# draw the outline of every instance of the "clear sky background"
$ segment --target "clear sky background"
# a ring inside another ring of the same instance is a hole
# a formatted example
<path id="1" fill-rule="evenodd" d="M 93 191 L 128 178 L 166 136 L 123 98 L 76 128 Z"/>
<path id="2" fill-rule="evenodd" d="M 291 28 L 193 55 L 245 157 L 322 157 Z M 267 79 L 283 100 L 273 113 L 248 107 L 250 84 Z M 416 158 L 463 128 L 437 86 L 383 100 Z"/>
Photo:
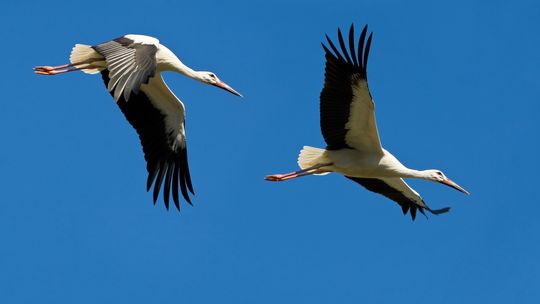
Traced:
<path id="1" fill-rule="evenodd" d="M 540 111 L 540 5 L 539 1 L 427 1 L 257 1 L 147 1 L 101 2 L 6 1 L 0 12 L 2 66 L 0 112 L 0 241 L 0 303 L 540 303 L 540 204 L 538 190 Z M 451 213 L 412 221 L 396 204 L 337 175 L 304 178 L 284 183 L 264 182 L 264 175 L 295 170 L 297 154 L 303 145 L 325 146 L 319 127 L 318 97 L 323 83 L 324 57 L 320 44 L 326 32 L 335 39 L 338 26 L 347 29 L 353 22 L 359 30 L 366 22 L 374 33 L 368 70 L 382 144 L 408 166 L 419 169 L 438 168 L 472 193 L 469 197 L 444 186 L 424 181 L 409 181 L 433 208 L 452 206 Z M 32 66 L 65 64 L 74 43 L 97 44 L 128 33 L 155 35 L 193 69 L 213 71 L 246 97 L 242 99 L 170 72 L 164 79 L 186 105 L 190 168 L 195 189 L 194 207 L 183 205 L 182 212 L 166 211 L 161 200 L 153 207 L 151 195 L 145 192 L 146 168 L 138 138 L 106 91 L 99 76 L 74 73 L 48 78 L 32 74 Z"/>

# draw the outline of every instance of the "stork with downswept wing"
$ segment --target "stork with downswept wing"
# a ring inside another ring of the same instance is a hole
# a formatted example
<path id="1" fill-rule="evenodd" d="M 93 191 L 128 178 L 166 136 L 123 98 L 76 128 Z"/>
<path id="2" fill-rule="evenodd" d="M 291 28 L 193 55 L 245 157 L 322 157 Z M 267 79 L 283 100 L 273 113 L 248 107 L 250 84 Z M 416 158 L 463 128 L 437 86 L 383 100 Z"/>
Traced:
<path id="1" fill-rule="evenodd" d="M 183 104 L 167 86 L 160 73 L 167 71 L 177 72 L 200 82 L 218 87 L 238 96 L 243 96 L 220 80 L 215 73 L 204 71 L 195 71 L 183 64 L 176 55 L 155 38 L 148 36 L 131 34 L 94 46 L 78 44 L 72 50 L 69 64 L 58 66 L 38 66 L 34 68 L 35 73 L 43 75 L 55 75 L 80 70 L 89 74 L 101 73 L 105 85 L 130 124 L 134 127 L 140 138 L 147 163 L 148 176 L 147 183 L 147 192 L 153 187 L 153 200 L 155 205 L 163 183 L 163 199 L 168 210 L 171 190 L 175 206 L 180 210 L 179 190 L 186 201 L 191 204 L 189 192 L 194 193 L 188 165 L 185 126 L 185 108 Z"/>

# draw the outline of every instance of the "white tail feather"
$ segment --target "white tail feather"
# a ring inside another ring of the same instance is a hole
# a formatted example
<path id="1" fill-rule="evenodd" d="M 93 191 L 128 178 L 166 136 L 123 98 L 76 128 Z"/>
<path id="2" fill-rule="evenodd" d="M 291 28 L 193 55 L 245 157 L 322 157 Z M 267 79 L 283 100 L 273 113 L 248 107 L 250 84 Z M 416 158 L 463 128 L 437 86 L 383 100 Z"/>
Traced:
<path id="1" fill-rule="evenodd" d="M 103 59 L 103 56 L 96 52 L 91 46 L 80 44 L 76 44 L 73 48 L 70 55 L 70 61 L 72 64 L 76 64 L 75 67 L 80 68 L 84 67 L 86 64 L 76 65 L 79 63 L 87 62 L 92 59 Z M 95 74 L 99 72 L 105 68 L 105 62 L 102 60 L 97 61 L 92 61 L 92 68 L 86 69 L 82 69 L 82 71 L 88 74 Z"/>
<path id="2" fill-rule="evenodd" d="M 305 169 L 319 164 L 327 162 L 326 158 L 324 154 L 325 150 L 323 149 L 313 147 L 309 146 L 304 146 L 300 153 L 298 157 L 298 164 L 301 169 Z M 326 173 L 314 174 L 317 175 L 325 175 L 331 172 L 324 172 Z"/>

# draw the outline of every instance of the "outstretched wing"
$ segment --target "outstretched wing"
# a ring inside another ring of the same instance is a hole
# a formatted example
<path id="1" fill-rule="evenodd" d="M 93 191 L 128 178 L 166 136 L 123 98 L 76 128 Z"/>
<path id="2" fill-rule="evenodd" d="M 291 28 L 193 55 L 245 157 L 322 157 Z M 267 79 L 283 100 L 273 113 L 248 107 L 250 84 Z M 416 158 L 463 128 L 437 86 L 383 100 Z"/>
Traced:
<path id="1" fill-rule="evenodd" d="M 112 94 L 115 100 L 118 102 L 122 93 L 124 100 L 128 101 L 132 92 L 138 93 L 141 85 L 148 82 L 149 78 L 155 75 L 157 66 L 155 57 L 159 43 L 157 39 L 151 37 L 139 35 L 127 35 L 108 42 L 93 46 L 93 49 L 105 58 L 108 73 L 109 81 L 107 88 Z"/>
<path id="2" fill-rule="evenodd" d="M 147 192 L 154 186 L 153 199 L 155 205 L 163 182 L 163 197 L 167 210 L 169 207 L 169 196 L 171 189 L 174 203 L 178 210 L 180 209 L 178 187 L 186 201 L 191 204 L 188 190 L 194 194 L 190 176 L 187 155 L 187 150 L 185 138 L 185 114 L 183 105 L 168 88 L 160 76 L 151 78 L 148 84 L 143 86 L 139 91 L 133 92 L 128 102 L 124 95 L 120 95 L 117 104 L 129 122 L 135 129 L 139 135 L 147 163 L 148 178 L 147 183 Z M 110 85 L 109 71 L 106 69 L 101 72 L 103 80 L 106 86 Z"/>
<path id="3" fill-rule="evenodd" d="M 425 215 L 424 209 L 427 210 L 433 214 L 439 214 L 448 212 L 451 209 L 448 207 L 434 210 L 428 207 L 418 193 L 408 186 L 402 178 L 362 178 L 346 176 L 345 177 L 356 182 L 366 188 L 367 190 L 378 193 L 394 201 L 400 205 L 404 214 L 406 214 L 410 208 L 410 213 L 413 220 L 415 219 L 417 209 L 423 214 Z"/>
<path id="4" fill-rule="evenodd" d="M 340 30 L 338 28 L 338 36 L 341 52 L 337 49 L 328 36 L 325 36 L 332 51 L 323 44 L 326 60 L 324 85 L 320 97 L 320 120 L 322 133 L 327 145 L 327 150 L 335 150 L 345 148 L 352 148 L 360 151 L 373 152 L 382 152 L 374 112 L 374 104 L 368 87 L 366 71 L 369 51 L 372 38 L 372 32 L 368 37 L 366 43 L 367 25 L 363 29 L 358 42 L 358 55 L 355 51 L 354 28 L 351 24 L 349 35 L 349 52 L 346 46 Z"/>

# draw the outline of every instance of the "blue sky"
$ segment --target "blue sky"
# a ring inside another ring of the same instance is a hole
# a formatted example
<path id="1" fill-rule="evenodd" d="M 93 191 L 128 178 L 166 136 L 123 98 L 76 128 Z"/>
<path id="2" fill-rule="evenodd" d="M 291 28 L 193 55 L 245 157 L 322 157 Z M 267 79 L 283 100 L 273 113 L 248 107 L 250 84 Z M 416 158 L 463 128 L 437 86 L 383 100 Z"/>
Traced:
<path id="1" fill-rule="evenodd" d="M 540 296 L 540 221 L 536 218 L 540 210 L 536 185 L 540 151 L 539 135 L 540 5 L 537 1 L 454 1 L 445 3 L 400 1 L 280 1 L 266 2 L 188 1 L 183 3 L 155 0 L 150 8 L 147 1 L 81 4 L 46 1 L 9 1 L 0 12 L 3 48 L 1 119 L 0 182 L 0 303 L 537 303 Z M 335 38 L 337 27 L 347 28 L 353 21 L 358 29 L 367 22 L 374 33 L 368 73 L 383 145 L 408 166 L 419 169 L 438 168 L 471 192 L 470 197 L 438 184 L 421 181 L 410 182 L 433 208 L 452 206 L 450 214 L 410 221 L 395 204 L 339 176 L 310 177 L 279 184 L 264 182 L 264 175 L 296 169 L 296 157 L 302 145 L 325 146 L 319 128 L 318 99 L 323 80 L 323 51 L 320 45 L 326 32 Z M 129 33 L 147 34 L 157 37 L 188 65 L 198 70 L 211 70 L 244 95 L 245 100 L 174 74 L 165 75 L 166 82 L 186 104 L 190 167 L 195 188 L 194 207 L 184 206 L 182 212 L 166 211 L 161 201 L 155 207 L 145 189 L 146 169 L 138 139 L 104 88 L 100 77 L 76 73 L 46 78 L 32 74 L 32 65 L 64 64 L 74 43 L 96 44 Z"/>

